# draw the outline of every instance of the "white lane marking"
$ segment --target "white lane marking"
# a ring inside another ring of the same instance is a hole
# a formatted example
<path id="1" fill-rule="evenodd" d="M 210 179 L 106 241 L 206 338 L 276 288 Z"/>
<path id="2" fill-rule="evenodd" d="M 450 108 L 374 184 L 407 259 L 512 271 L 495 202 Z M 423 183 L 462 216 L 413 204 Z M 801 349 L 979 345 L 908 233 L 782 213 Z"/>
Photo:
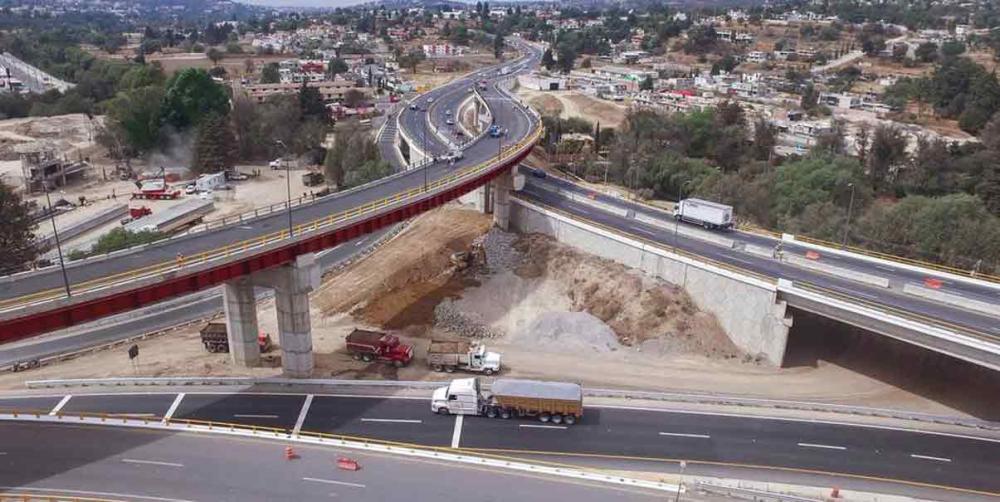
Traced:
<path id="1" fill-rule="evenodd" d="M 183 464 L 171 462 L 154 461 L 150 460 L 132 459 L 124 458 L 121 462 L 135 464 L 151 465 L 173 467 L 179 468 L 184 467 Z"/>
<path id="2" fill-rule="evenodd" d="M 61 410 L 68 402 L 71 399 L 72 395 L 65 395 L 53 409 L 49 413 L 49 415 L 53 416 L 58 414 Z"/>
<path id="3" fill-rule="evenodd" d="M 797 443 L 797 445 L 801 447 L 815 448 L 826 449 L 841 450 L 845 450 L 848 448 L 841 446 L 833 445 L 829 445 L 809 443 Z"/>
<path id="4" fill-rule="evenodd" d="M 691 438 L 710 439 L 710 435 L 697 434 L 679 433 L 659 432 L 659 436 L 665 436 L 682 437 Z"/>
<path id="5" fill-rule="evenodd" d="M 152 413 L 111 413 L 106 416 L 113 417 L 140 418 L 153 417 L 156 415 Z"/>
<path id="6" fill-rule="evenodd" d="M 274 419 L 279 418 L 278 415 L 268 414 L 234 414 L 233 416 L 237 418 L 265 418 Z"/>
<path id="7" fill-rule="evenodd" d="M 2 456 L 7 455 L 7 452 L 0 452 L 0 456 Z"/>
<path id="8" fill-rule="evenodd" d="M 948 458 L 940 457 L 928 456 L 916 454 L 909 455 L 913 458 L 942 462 L 952 462 L 952 460 Z"/>
<path id="9" fill-rule="evenodd" d="M 632 230 L 655 238 L 659 236 L 660 234 L 640 228 L 634 227 L 632 227 Z"/>
<path id="10" fill-rule="evenodd" d="M 748 265 L 752 265 L 756 264 L 752 262 L 738 257 L 734 257 L 730 256 L 731 257 L 727 257 L 727 259 L 738 262 Z"/>
<path id="11" fill-rule="evenodd" d="M 164 502 L 194 502 L 189 500 L 183 499 L 166 498 L 131 494 L 127 494 L 112 492 L 104 492 L 80 490 L 52 488 L 24 487 L 0 486 L 0 490 L 6 491 L 29 492 L 37 492 L 41 494 L 50 493 L 58 495 L 64 495 L 68 493 L 95 496 L 108 496 L 122 499 L 145 500 Z"/>
<path id="12" fill-rule="evenodd" d="M 179 406 L 181 402 L 185 396 L 185 393 L 178 393 L 175 398 L 162 420 L 164 424 L 165 423 L 169 422 Z"/>
<path id="13" fill-rule="evenodd" d="M 848 293 L 844 293 L 851 295 L 858 296 L 874 301 L 879 301 L 880 299 L 876 296 L 859 292 L 855 291 Z"/>
<path id="14" fill-rule="evenodd" d="M 356 247 L 359 246 L 363 245 L 365 243 L 365 239 L 361 239 L 363 240 L 359 240 L 355 245 Z"/>
<path id="15" fill-rule="evenodd" d="M 305 481 L 321 483 L 338 485 L 354 487 L 360 488 L 364 488 L 367 486 L 363 484 L 331 480 L 316 478 L 307 477 L 303 477 L 302 480 Z"/>
<path id="16" fill-rule="evenodd" d="M 457 415 L 456 418 L 453 433 L 451 444 L 451 448 L 458 448 L 460 444 L 460 439 L 463 426 L 463 419 L 464 415 Z"/>
<path id="17" fill-rule="evenodd" d="M 417 424 L 422 423 L 422 420 L 412 419 L 392 419 L 370 418 L 361 418 L 360 421 L 363 422 L 389 423 L 415 423 Z"/>
<path id="18" fill-rule="evenodd" d="M 292 432 L 295 436 L 299 434 L 312 402 L 315 397 L 311 394 L 307 395 L 296 422 Z"/>
<path id="19" fill-rule="evenodd" d="M 520 424 L 519 427 L 524 428 L 528 428 L 551 429 L 559 429 L 564 430 L 568 428 L 566 426 L 546 425 L 522 424 Z"/>
<path id="20" fill-rule="evenodd" d="M 875 265 L 875 268 L 877 268 L 884 271 L 892 272 L 896 272 L 895 268 L 879 265 Z"/>

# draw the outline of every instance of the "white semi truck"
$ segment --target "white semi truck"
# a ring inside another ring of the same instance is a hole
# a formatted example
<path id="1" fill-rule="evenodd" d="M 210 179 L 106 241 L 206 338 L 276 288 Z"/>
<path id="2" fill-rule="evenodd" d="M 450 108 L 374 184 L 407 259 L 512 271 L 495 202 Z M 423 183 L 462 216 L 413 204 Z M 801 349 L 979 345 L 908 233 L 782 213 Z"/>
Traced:
<path id="1" fill-rule="evenodd" d="M 478 378 L 454 379 L 448 386 L 437 388 L 432 395 L 431 411 L 438 414 L 475 415 L 485 416 L 491 418 L 536 417 L 540 422 L 571 425 L 577 422 L 583 416 L 582 389 L 580 385 L 573 383 L 512 379 L 496 379 L 487 389 L 483 389 Z"/>
<path id="2" fill-rule="evenodd" d="M 729 230 L 734 226 L 733 213 L 733 208 L 727 205 L 695 198 L 682 199 L 675 207 L 673 214 L 675 219 L 702 226 L 706 229 L 716 229 Z"/>

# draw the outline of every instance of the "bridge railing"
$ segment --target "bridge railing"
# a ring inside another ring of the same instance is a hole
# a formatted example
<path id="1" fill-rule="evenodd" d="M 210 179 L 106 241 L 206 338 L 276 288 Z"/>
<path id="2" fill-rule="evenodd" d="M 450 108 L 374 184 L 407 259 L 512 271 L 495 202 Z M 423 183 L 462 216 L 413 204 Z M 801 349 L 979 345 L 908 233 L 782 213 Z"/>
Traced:
<path id="1" fill-rule="evenodd" d="M 508 161 L 517 156 L 523 148 L 530 147 L 541 138 L 541 127 L 536 127 L 534 131 L 518 143 L 502 148 L 499 156 L 420 186 L 404 191 L 309 222 L 295 225 L 290 236 L 287 229 L 241 241 L 189 256 L 179 256 L 173 260 L 166 261 L 83 282 L 71 284 L 74 294 L 86 293 L 119 285 L 126 282 L 158 276 L 168 273 L 182 271 L 186 268 L 258 249 L 294 237 L 300 237 L 308 233 L 320 231 L 347 221 L 376 213 L 390 206 L 418 200 L 448 186 L 479 176 L 494 166 Z M 66 297 L 65 292 L 61 287 L 41 291 L 18 297 L 0 301 L 0 313 L 6 312 Z"/>

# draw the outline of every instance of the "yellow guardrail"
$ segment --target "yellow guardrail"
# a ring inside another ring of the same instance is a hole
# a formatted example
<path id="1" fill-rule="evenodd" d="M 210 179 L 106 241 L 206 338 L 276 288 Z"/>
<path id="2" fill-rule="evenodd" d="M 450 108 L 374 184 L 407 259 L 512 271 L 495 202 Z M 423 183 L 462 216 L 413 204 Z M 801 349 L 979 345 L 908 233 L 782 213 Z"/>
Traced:
<path id="1" fill-rule="evenodd" d="M 405 191 L 309 222 L 296 225 L 293 230 L 295 235 L 300 235 L 304 232 L 310 232 L 377 211 L 391 205 L 430 193 L 448 185 L 479 174 L 496 164 L 501 163 L 517 155 L 520 150 L 535 143 L 541 136 L 542 130 L 539 124 L 529 136 L 514 144 L 500 149 L 499 156 L 420 186 Z M 181 270 L 186 267 L 249 250 L 287 239 L 289 235 L 287 229 L 234 243 L 190 256 L 178 256 L 176 259 L 138 268 L 99 278 L 72 284 L 74 292 L 81 293 L 89 292 L 128 281 Z M 65 290 L 60 287 L 37 292 L 15 298 L 0 301 L 0 311 L 10 310 L 28 305 L 65 297 Z"/>

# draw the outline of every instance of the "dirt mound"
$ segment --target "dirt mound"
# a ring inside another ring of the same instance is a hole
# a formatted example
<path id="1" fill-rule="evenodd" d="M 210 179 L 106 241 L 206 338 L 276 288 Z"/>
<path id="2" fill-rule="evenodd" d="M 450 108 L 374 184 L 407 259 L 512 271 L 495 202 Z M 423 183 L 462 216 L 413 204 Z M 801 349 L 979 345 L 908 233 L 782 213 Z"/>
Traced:
<path id="1" fill-rule="evenodd" d="M 713 316 L 699 311 L 684 291 L 672 285 L 644 277 L 620 264 L 579 252 L 542 235 L 529 235 L 520 239 L 515 246 L 526 258 L 518 273 L 526 279 L 541 278 L 557 281 L 565 286 L 565 293 L 571 303 L 571 310 L 588 312 L 608 325 L 617 335 L 622 344 L 660 352 L 679 351 L 716 357 L 729 358 L 743 355 L 725 334 Z M 657 342 L 647 344 L 651 339 Z"/>
<path id="2" fill-rule="evenodd" d="M 487 231 L 491 224 L 491 217 L 468 209 L 442 208 L 419 217 L 389 245 L 365 259 L 365 266 L 349 268 L 327 282 L 315 296 L 314 304 L 325 316 L 347 311 L 366 323 L 386 329 L 401 329 L 411 326 L 429 326 L 434 322 L 434 309 L 442 299 L 458 295 L 463 288 L 478 285 L 475 281 L 459 276 L 453 277 L 450 257 L 452 253 L 467 250 L 473 241 Z"/>
<path id="3" fill-rule="evenodd" d="M 510 341 L 549 350 L 576 352 L 610 352 L 620 348 L 616 333 L 606 324 L 596 317 L 586 312 L 547 312 L 539 315 L 524 329 L 511 335 Z"/>
<path id="4" fill-rule="evenodd" d="M 562 102 L 557 98 L 553 96 L 545 94 L 540 94 L 529 99 L 528 103 L 539 112 L 542 116 L 557 116 L 561 115 L 564 109 Z"/>

